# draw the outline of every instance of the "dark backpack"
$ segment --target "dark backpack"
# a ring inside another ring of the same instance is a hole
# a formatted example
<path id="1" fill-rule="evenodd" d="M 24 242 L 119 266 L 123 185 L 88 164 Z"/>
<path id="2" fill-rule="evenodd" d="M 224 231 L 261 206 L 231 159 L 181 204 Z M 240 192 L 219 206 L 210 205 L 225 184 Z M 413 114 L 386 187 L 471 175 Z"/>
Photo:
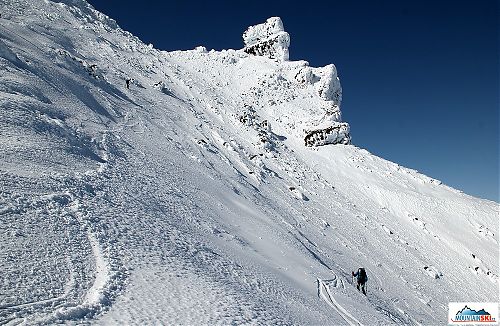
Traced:
<path id="1" fill-rule="evenodd" d="M 368 279 L 366 272 L 364 268 L 359 268 L 358 273 L 358 279 L 360 283 L 365 283 Z"/>

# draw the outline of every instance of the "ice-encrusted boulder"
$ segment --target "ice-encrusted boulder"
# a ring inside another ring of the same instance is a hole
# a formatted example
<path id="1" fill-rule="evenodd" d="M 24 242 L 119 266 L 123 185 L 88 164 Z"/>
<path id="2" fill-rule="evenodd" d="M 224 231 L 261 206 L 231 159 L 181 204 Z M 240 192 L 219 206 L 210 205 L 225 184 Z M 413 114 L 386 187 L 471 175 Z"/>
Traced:
<path id="1" fill-rule="evenodd" d="M 331 144 L 349 144 L 351 140 L 349 124 L 341 121 L 341 113 L 340 108 L 342 97 L 342 90 L 336 68 L 332 63 L 324 67 L 314 68 L 306 65 L 298 70 L 295 76 L 295 80 L 304 85 L 311 85 L 322 102 L 321 109 L 317 110 L 322 113 L 320 119 L 317 114 L 312 114 L 302 123 L 304 132 L 304 140 L 306 146 L 317 146 Z"/>
<path id="2" fill-rule="evenodd" d="M 296 81 L 300 83 L 314 85 L 319 96 L 323 99 L 329 101 L 333 101 L 334 104 L 340 107 L 340 103 L 342 98 L 342 91 L 336 68 L 332 63 L 326 66 L 319 68 L 314 68 L 307 66 L 299 70 L 299 71 L 295 76 Z"/>
<path id="3" fill-rule="evenodd" d="M 284 31 L 283 23 L 279 17 L 271 17 L 264 23 L 252 26 L 251 26 L 244 32 L 243 36 L 244 44 L 245 44 L 244 51 L 249 54 L 261 56 L 264 56 L 281 61 L 287 61 L 289 57 L 288 48 L 290 44 L 290 38 L 288 33 Z"/>
<path id="4" fill-rule="evenodd" d="M 305 145 L 310 147 L 331 144 L 350 144 L 351 140 L 350 133 L 349 124 L 344 122 L 331 122 L 330 124 L 322 128 L 316 128 L 312 130 L 305 130 L 305 135 L 304 139 Z"/>

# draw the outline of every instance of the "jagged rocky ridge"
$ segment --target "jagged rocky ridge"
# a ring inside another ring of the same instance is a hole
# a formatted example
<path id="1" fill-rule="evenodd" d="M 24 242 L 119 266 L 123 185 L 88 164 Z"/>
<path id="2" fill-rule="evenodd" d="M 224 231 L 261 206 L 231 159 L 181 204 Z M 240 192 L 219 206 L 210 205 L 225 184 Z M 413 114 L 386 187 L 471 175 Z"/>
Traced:
<path id="1" fill-rule="evenodd" d="M 304 87 L 312 87 L 321 100 L 317 108 L 305 108 L 300 112 L 296 112 L 303 120 L 295 124 L 296 132 L 303 137 L 306 146 L 317 146 L 331 144 L 349 144 L 351 139 L 349 125 L 341 120 L 341 113 L 340 108 L 342 97 L 342 91 L 335 66 L 331 64 L 321 68 L 315 68 L 309 67 L 307 62 L 303 61 L 297 65 L 293 65 L 289 74 L 279 76 L 285 79 L 289 76 L 293 76 L 293 81 L 300 84 Z M 284 29 L 282 21 L 279 17 L 271 17 L 264 23 L 249 27 L 243 35 L 245 46 L 244 51 L 248 54 L 267 57 L 281 62 L 289 60 L 289 51 L 290 39 L 289 35 Z M 280 89 L 274 88 L 277 94 Z M 271 86 L 267 82 L 265 86 Z M 291 83 L 290 88 L 295 87 Z"/>
<path id="2" fill-rule="evenodd" d="M 193 51 L 175 51 L 176 56 L 183 58 L 178 63 L 182 65 L 191 61 L 205 60 L 206 66 L 203 72 L 203 77 L 210 76 L 210 80 L 216 80 L 223 75 L 225 80 L 219 83 L 228 83 L 228 78 L 233 82 L 242 85 L 243 90 L 235 101 L 242 107 L 240 119 L 248 114 L 247 108 L 257 106 L 265 111 L 292 135 L 303 140 L 305 146 L 312 147 L 333 144 L 350 144 L 351 140 L 349 123 L 342 122 L 340 109 L 342 97 L 342 90 L 335 65 L 331 64 L 318 68 L 310 67 L 308 61 L 289 61 L 289 52 L 290 36 L 284 29 L 282 21 L 279 17 L 271 17 L 266 22 L 249 27 L 243 34 L 245 47 L 241 50 L 208 51 L 202 45 Z M 266 59 L 258 60 L 242 63 L 250 55 Z M 214 58 L 219 64 L 216 70 L 211 69 Z M 255 70 L 254 64 L 264 69 Z"/>

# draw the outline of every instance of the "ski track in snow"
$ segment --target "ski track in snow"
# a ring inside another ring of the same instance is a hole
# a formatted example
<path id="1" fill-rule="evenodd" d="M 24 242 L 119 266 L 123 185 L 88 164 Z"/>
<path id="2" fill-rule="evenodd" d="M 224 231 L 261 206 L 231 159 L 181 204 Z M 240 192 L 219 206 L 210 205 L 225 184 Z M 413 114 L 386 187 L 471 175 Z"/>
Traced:
<path id="1" fill-rule="evenodd" d="M 91 230 L 92 226 L 87 222 L 84 212 L 85 210 L 70 189 L 60 193 L 55 193 L 41 196 L 39 200 L 47 202 L 49 206 L 53 205 L 63 210 L 68 218 L 74 217 L 75 221 L 68 221 L 79 226 L 81 234 L 87 243 L 88 253 L 90 259 L 87 263 L 92 267 L 92 275 L 93 281 L 89 289 L 75 289 L 75 275 L 85 271 L 74 268 L 71 257 L 65 258 L 69 275 L 67 282 L 63 285 L 64 293 L 58 297 L 16 304 L 2 304 L 0 309 L 7 313 L 15 311 L 32 310 L 32 316 L 26 317 L 24 322 L 33 323 L 52 323 L 65 320 L 77 319 L 92 315 L 106 307 L 107 302 L 113 295 L 109 293 L 109 287 L 119 288 L 116 283 L 111 285 L 110 281 L 124 283 L 118 278 L 112 279 L 110 265 L 102 251 L 102 245 L 95 233 Z M 85 171 L 82 175 L 90 175 L 97 176 L 106 169 L 106 163 L 100 163 L 97 169 Z M 81 302 L 73 306 L 69 297 L 80 297 Z M 115 276 L 120 275 L 115 268 Z M 105 149 L 102 154 L 106 158 Z M 18 317 L 24 315 L 17 312 Z"/>
<path id="2" fill-rule="evenodd" d="M 331 306 L 349 325 L 354 326 L 363 325 L 354 317 L 343 307 L 336 301 L 330 289 L 330 286 L 337 287 L 337 282 L 339 282 L 336 277 L 334 279 L 328 280 L 324 280 L 318 279 L 318 284 L 319 290 L 318 290 L 320 294 L 327 304 Z"/>

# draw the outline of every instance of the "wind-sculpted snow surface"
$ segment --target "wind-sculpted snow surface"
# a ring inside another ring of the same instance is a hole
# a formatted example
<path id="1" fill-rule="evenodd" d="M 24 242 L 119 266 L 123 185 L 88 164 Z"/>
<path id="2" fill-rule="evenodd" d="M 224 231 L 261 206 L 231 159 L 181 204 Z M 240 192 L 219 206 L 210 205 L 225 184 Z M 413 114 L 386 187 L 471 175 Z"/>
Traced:
<path id="1" fill-rule="evenodd" d="M 498 204 L 466 195 L 435 180 L 349 145 L 349 126 L 340 119 L 341 90 L 334 65 L 314 69 L 305 62 L 282 61 L 240 50 L 208 51 L 201 46 L 192 51 L 163 52 L 146 45 L 82 0 L 62 1 L 0 1 L 0 249 L 0 324 L 271 324 L 446 324 L 448 301 L 497 301 L 498 277 Z M 367 298 L 357 292 L 351 283 L 350 271 L 365 266 L 369 277 Z M 255 43 L 285 30 L 275 17 L 266 33 L 245 33 Z"/>

